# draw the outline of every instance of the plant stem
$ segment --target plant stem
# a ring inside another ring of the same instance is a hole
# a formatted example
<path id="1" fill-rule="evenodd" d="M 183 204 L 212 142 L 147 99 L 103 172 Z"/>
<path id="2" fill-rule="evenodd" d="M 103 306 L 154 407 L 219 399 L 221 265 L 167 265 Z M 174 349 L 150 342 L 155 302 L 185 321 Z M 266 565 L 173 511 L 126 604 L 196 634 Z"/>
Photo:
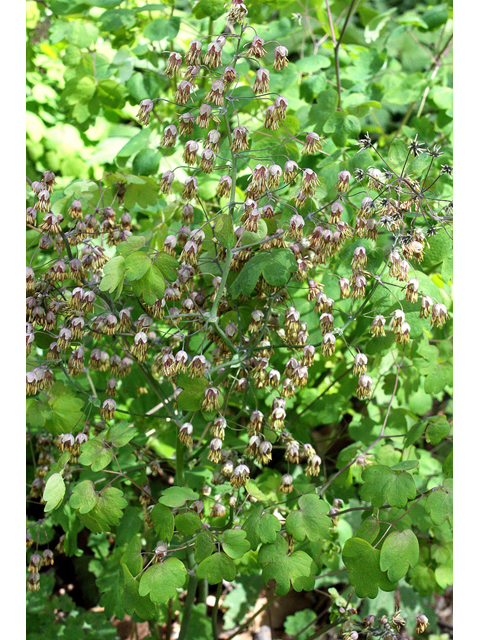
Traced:
<path id="1" fill-rule="evenodd" d="M 206 578 L 204 578 L 199 580 L 198 589 L 198 601 L 201 603 L 205 604 L 208 593 L 208 584 Z"/>
<path id="2" fill-rule="evenodd" d="M 212 614 L 212 626 L 213 640 L 218 640 L 218 632 L 217 625 L 218 611 L 219 601 L 222 591 L 223 585 L 223 581 L 220 581 L 217 587 L 216 597 L 214 606 Z"/>
<path id="3" fill-rule="evenodd" d="M 184 471 L 184 455 L 185 449 L 184 445 L 177 436 L 176 441 L 176 465 L 175 484 L 178 486 L 184 486 L 185 482 Z"/>
<path id="4" fill-rule="evenodd" d="M 156 620 L 149 620 L 148 623 L 149 631 L 153 639 L 154 637 L 155 639 L 156 640 L 160 640 L 161 636 L 158 628 L 158 624 Z"/>
<path id="5" fill-rule="evenodd" d="M 188 629 L 193 608 L 198 580 L 195 572 L 193 575 L 190 575 L 185 603 L 184 605 L 181 626 L 180 632 L 177 640 L 187 640 Z M 194 552 L 192 548 L 188 548 L 187 554 L 190 567 L 193 571 L 195 565 L 194 556 Z"/>

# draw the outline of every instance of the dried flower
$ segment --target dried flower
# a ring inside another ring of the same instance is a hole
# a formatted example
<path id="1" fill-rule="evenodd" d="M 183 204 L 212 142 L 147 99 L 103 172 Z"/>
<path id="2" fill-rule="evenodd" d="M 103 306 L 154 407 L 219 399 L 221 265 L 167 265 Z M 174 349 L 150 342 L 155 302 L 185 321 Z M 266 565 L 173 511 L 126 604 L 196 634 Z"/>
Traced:
<path id="1" fill-rule="evenodd" d="M 309 132 L 306 136 L 305 144 L 301 152 L 309 155 L 317 153 L 321 148 L 324 139 L 320 137 L 317 133 L 313 132 Z"/>
<path id="2" fill-rule="evenodd" d="M 370 398 L 372 394 L 372 390 L 373 382 L 369 375 L 364 374 L 359 377 L 358 384 L 356 392 L 357 396 L 362 399 Z"/>
<path id="3" fill-rule="evenodd" d="M 165 72 L 168 77 L 173 77 L 177 74 L 180 69 L 182 62 L 182 56 L 178 53 L 172 52 L 169 57 L 165 68 Z"/>
<path id="4" fill-rule="evenodd" d="M 275 55 L 275 60 L 273 66 L 274 71 L 279 71 L 288 66 L 288 49 L 282 45 L 276 47 L 274 51 Z"/>
<path id="5" fill-rule="evenodd" d="M 151 114 L 154 104 L 151 99 L 145 99 L 141 101 L 139 110 L 136 117 L 138 118 L 141 124 L 149 125 Z"/>
<path id="6" fill-rule="evenodd" d="M 255 36 L 252 41 L 249 48 L 246 53 L 247 56 L 252 56 L 258 59 L 263 57 L 267 54 L 263 46 L 265 42 L 261 37 Z"/>

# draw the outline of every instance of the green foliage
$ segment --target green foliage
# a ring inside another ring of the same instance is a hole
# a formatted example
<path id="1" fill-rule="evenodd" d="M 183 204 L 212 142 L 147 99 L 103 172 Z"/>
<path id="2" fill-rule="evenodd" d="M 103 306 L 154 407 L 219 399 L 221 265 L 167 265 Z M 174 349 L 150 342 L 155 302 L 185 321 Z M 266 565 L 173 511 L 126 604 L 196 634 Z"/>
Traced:
<path id="1" fill-rule="evenodd" d="M 53 511 L 62 503 L 65 492 L 65 483 L 60 473 L 53 473 L 47 481 L 43 495 L 43 499 L 46 501 L 45 510 L 46 512 Z"/>
<path id="2" fill-rule="evenodd" d="M 224 553 L 218 552 L 203 559 L 197 567 L 197 576 L 201 579 L 206 578 L 209 584 L 217 584 L 224 580 L 232 581 L 235 577 L 236 573 L 236 569 L 233 560 Z"/>
<path id="3" fill-rule="evenodd" d="M 321 539 L 326 539 L 329 535 L 329 531 L 331 524 L 331 520 L 326 515 L 329 511 L 328 505 L 323 501 L 321 501 L 317 495 L 308 494 L 301 497 L 298 502 L 299 510 L 290 512 L 286 519 L 285 526 L 287 533 L 292 536 L 295 540 L 302 541 L 307 537 L 310 541 L 315 542 Z"/>
<path id="4" fill-rule="evenodd" d="M 263 565 L 262 576 L 265 583 L 271 580 L 275 580 L 275 593 L 279 595 L 286 595 L 292 586 L 295 591 L 309 590 L 312 589 L 315 582 L 315 563 L 311 557 L 302 551 L 297 551 L 287 556 L 288 546 L 286 540 L 277 534 L 274 544 L 262 545 L 258 554 L 258 562 Z"/>
<path id="5" fill-rule="evenodd" d="M 373 548 L 369 542 L 363 539 L 354 537 L 346 541 L 343 550 L 343 560 L 348 571 L 350 584 L 355 588 L 356 595 L 360 598 L 377 598 L 378 590 L 389 591 L 393 591 L 397 586 L 397 582 L 392 582 L 385 571 L 382 571 L 380 563 L 381 553 L 379 549 Z"/>
<path id="6" fill-rule="evenodd" d="M 172 557 L 151 566 L 142 574 L 139 585 L 139 596 L 147 596 L 148 594 L 153 603 L 167 603 L 169 599 L 175 597 L 178 588 L 182 587 L 186 579 L 187 573 L 185 566 L 178 558 Z"/>
<path id="7" fill-rule="evenodd" d="M 230 289 L 231 294 L 233 298 L 237 298 L 241 295 L 247 297 L 252 294 L 261 275 L 268 284 L 274 287 L 279 287 L 285 285 L 288 281 L 293 273 L 297 270 L 297 265 L 292 252 L 284 249 L 275 249 L 270 253 L 258 253 L 245 265 L 233 284 Z"/>
<path id="8" fill-rule="evenodd" d="M 395 471 L 390 467 L 382 465 L 375 465 L 366 469 L 362 475 L 365 483 L 362 489 L 362 495 L 364 499 L 371 501 L 373 507 L 381 507 L 387 499 L 390 506 L 405 507 L 409 499 L 415 498 L 416 494 L 416 488 L 412 475 L 405 471 Z"/>
<path id="9" fill-rule="evenodd" d="M 387 571 L 388 578 L 393 582 L 397 581 L 405 575 L 410 567 L 415 567 L 419 558 L 419 543 L 414 533 L 409 528 L 402 531 L 394 531 L 389 534 L 383 543 L 380 556 L 380 567 L 382 571 Z"/>
<path id="10" fill-rule="evenodd" d="M 287 616 L 285 623 L 285 632 L 295 637 L 299 640 L 306 640 L 311 634 L 311 629 L 307 628 L 317 617 L 316 613 L 310 609 L 305 609 L 298 611 L 293 615 Z"/>

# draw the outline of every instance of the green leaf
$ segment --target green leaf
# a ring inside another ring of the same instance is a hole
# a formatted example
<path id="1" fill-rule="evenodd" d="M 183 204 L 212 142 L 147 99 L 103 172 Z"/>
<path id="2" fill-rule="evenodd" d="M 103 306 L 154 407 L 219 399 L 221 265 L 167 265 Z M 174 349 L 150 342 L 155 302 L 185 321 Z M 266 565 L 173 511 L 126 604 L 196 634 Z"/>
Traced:
<path id="1" fill-rule="evenodd" d="M 104 107 L 115 109 L 122 109 L 125 105 L 126 100 L 125 99 L 126 89 L 119 83 L 111 79 L 104 79 L 99 81 L 96 87 L 96 97 L 98 97 Z"/>
<path id="2" fill-rule="evenodd" d="M 183 506 L 187 500 L 196 500 L 200 497 L 198 493 L 187 487 L 179 487 L 173 486 L 164 490 L 161 497 L 159 498 L 159 502 L 167 507 L 176 508 Z"/>
<path id="3" fill-rule="evenodd" d="M 232 559 L 222 552 L 218 552 L 204 559 L 197 567 L 197 576 L 201 579 L 206 578 L 209 584 L 217 584 L 224 580 L 231 582 L 235 578 L 236 572 L 236 568 Z"/>
<path id="4" fill-rule="evenodd" d="M 134 282 L 134 290 L 137 295 L 142 295 L 146 303 L 150 305 L 155 304 L 156 300 L 163 298 L 165 291 L 165 280 L 159 269 L 151 264 L 151 267 L 143 277 Z"/>
<path id="5" fill-rule="evenodd" d="M 325 68 L 329 67 L 331 63 L 329 58 L 320 54 L 303 57 L 295 62 L 295 68 L 304 73 L 313 73 L 317 74 L 319 70 Z"/>
<path id="6" fill-rule="evenodd" d="M 262 271 L 262 264 L 268 259 L 267 254 L 262 253 L 254 256 L 244 265 L 230 289 L 231 294 L 233 299 L 236 299 L 240 295 L 247 297 L 251 295 L 254 290 Z"/>
<path id="7" fill-rule="evenodd" d="M 323 126 L 331 116 L 335 113 L 338 101 L 338 95 L 335 89 L 329 88 L 317 95 L 317 103 L 310 108 L 308 119 L 308 123 L 314 125 L 314 131 L 319 134 L 323 134 Z"/>
<path id="8" fill-rule="evenodd" d="M 323 127 L 323 131 L 326 133 L 332 133 L 332 140 L 337 147 L 344 147 L 347 143 L 348 139 L 353 138 L 357 138 L 361 131 L 360 121 L 353 115 L 347 115 L 342 112 L 336 112 L 326 121 Z"/>
<path id="9" fill-rule="evenodd" d="M 51 420 L 47 420 L 44 428 L 54 435 L 58 435 L 71 432 L 83 422 L 84 416 L 82 411 L 83 401 L 71 394 L 69 388 L 59 382 L 54 385 L 50 391 L 51 396 L 48 402 L 52 411 L 52 416 Z"/>
<path id="10" fill-rule="evenodd" d="M 407 578 L 409 583 L 413 586 L 415 590 L 421 597 L 431 595 L 439 589 L 435 578 L 435 574 L 433 570 L 423 564 L 419 564 L 409 571 Z"/>
<path id="11" fill-rule="evenodd" d="M 85 480 L 74 486 L 72 490 L 72 494 L 69 500 L 70 506 L 81 514 L 89 513 L 95 507 L 98 502 L 98 495 L 95 491 L 95 486 L 91 480 Z"/>
<path id="12" fill-rule="evenodd" d="M 134 171 L 138 174 L 147 176 L 150 175 L 154 175 L 158 172 L 161 158 L 161 154 L 156 149 L 146 148 L 140 150 L 133 160 L 132 166 Z"/>
<path id="13" fill-rule="evenodd" d="M 315 573 L 316 565 L 312 558 L 303 551 L 296 551 L 287 557 L 288 543 L 281 535 L 277 534 L 275 543 L 261 546 L 258 555 L 258 562 L 265 565 L 262 572 L 262 576 L 265 583 L 271 580 L 275 580 L 276 584 L 275 593 L 279 595 L 286 595 L 292 586 L 295 591 L 310 590 L 314 587 L 315 581 Z"/>
<path id="14" fill-rule="evenodd" d="M 152 20 L 143 30 L 143 35 L 148 39 L 152 41 L 159 41 L 165 39 L 174 39 L 178 34 L 180 26 L 180 18 L 174 16 L 169 19 L 160 18 Z"/>
<path id="15" fill-rule="evenodd" d="M 293 273 L 297 272 L 297 265 L 295 257 L 292 250 L 279 248 L 271 251 L 270 260 L 262 267 L 262 273 L 265 280 L 270 286 L 281 287 L 287 283 Z"/>
<path id="16" fill-rule="evenodd" d="M 104 31 L 116 31 L 122 29 L 128 29 L 134 26 L 136 22 L 136 16 L 133 11 L 126 9 L 113 9 L 104 12 L 101 16 L 100 21 L 100 28 Z"/>
<path id="17" fill-rule="evenodd" d="M 296 614 L 287 616 L 284 626 L 286 633 L 290 636 L 294 636 L 296 640 L 306 640 L 311 636 L 311 632 L 313 628 L 312 624 L 317 618 L 317 614 L 311 609 L 303 609 L 294 613 Z"/>
<path id="18" fill-rule="evenodd" d="M 46 513 L 54 510 L 62 503 L 65 492 L 65 483 L 60 473 L 53 473 L 48 479 L 45 486 L 43 494 L 43 499 L 46 503 L 44 509 Z"/>
<path id="19" fill-rule="evenodd" d="M 265 544 L 273 543 L 276 537 L 276 533 L 281 530 L 281 524 L 278 518 L 271 514 L 265 513 L 258 521 L 257 525 L 258 534 L 260 541 Z"/>
<path id="20" fill-rule="evenodd" d="M 126 144 L 119 150 L 116 157 L 119 158 L 127 158 L 131 156 L 148 147 L 151 131 L 147 128 L 145 129 L 141 129 L 137 134 L 130 138 Z"/>
<path id="21" fill-rule="evenodd" d="M 113 458 L 113 454 L 111 449 L 105 447 L 104 443 L 96 439 L 90 440 L 81 445 L 81 454 L 79 458 L 80 463 L 86 466 L 91 466 L 92 471 L 96 472 L 101 470 L 108 466 Z"/>
<path id="22" fill-rule="evenodd" d="M 428 246 L 426 249 L 424 259 L 421 266 L 428 269 L 438 265 L 447 258 L 451 257 L 453 254 L 453 241 L 449 236 L 451 232 L 447 236 L 447 233 L 442 227 L 434 237 L 428 239 Z"/>
<path id="23" fill-rule="evenodd" d="M 177 396 L 177 403 L 179 408 L 185 411 L 199 411 L 205 398 L 205 391 L 209 385 L 209 381 L 205 378 L 191 378 L 186 375 L 179 375 L 177 378 L 177 385 L 184 390 Z"/>
<path id="24" fill-rule="evenodd" d="M 202 523 L 200 518 L 198 514 L 192 511 L 189 511 L 184 513 L 180 513 L 175 516 L 175 527 L 179 532 L 184 533 L 188 536 L 193 536 L 198 529 L 199 531 L 202 527 Z"/>
<path id="25" fill-rule="evenodd" d="M 193 10 L 193 14 L 196 18 L 201 19 L 207 17 L 212 20 L 214 20 L 222 16 L 225 10 L 224 5 L 222 0 L 199 0 L 199 2 L 194 6 Z"/>
<path id="26" fill-rule="evenodd" d="M 141 208 L 146 208 L 150 206 L 158 206 L 158 188 L 153 177 L 143 176 L 140 182 L 130 183 L 127 188 L 124 205 L 127 210 L 132 209 L 136 204 Z"/>
<path id="27" fill-rule="evenodd" d="M 445 257 L 442 264 L 442 279 L 446 282 L 453 282 L 453 255 Z"/>
<path id="28" fill-rule="evenodd" d="M 417 565 L 419 557 L 419 544 L 414 532 L 408 528 L 403 531 L 394 531 L 387 536 L 383 543 L 380 555 L 380 567 L 382 571 L 387 571 L 388 578 L 393 582 L 397 581 L 408 573 L 409 568 Z"/>
<path id="29" fill-rule="evenodd" d="M 442 469 L 445 474 L 447 478 L 453 478 L 453 448 L 447 456 L 442 467 Z"/>
<path id="30" fill-rule="evenodd" d="M 143 561 L 141 553 L 142 547 L 141 538 L 139 534 L 133 536 L 128 544 L 120 561 L 127 566 L 132 575 L 136 575 L 140 573 L 143 567 Z"/>
<path id="31" fill-rule="evenodd" d="M 439 393 L 445 390 L 445 387 L 453 385 L 453 366 L 449 363 L 442 363 L 437 365 L 436 369 L 425 378 L 424 389 L 426 393 L 435 394 Z"/>
<path id="32" fill-rule="evenodd" d="M 233 225 L 231 217 L 228 213 L 220 216 L 215 225 L 215 235 L 222 245 L 228 249 L 232 249 L 236 244 L 237 238 L 233 230 Z"/>
<path id="33" fill-rule="evenodd" d="M 174 517 L 170 508 L 161 503 L 157 503 L 150 512 L 150 516 L 154 526 L 155 531 L 160 540 L 165 541 L 169 541 L 172 539 L 174 532 Z"/>
<path id="34" fill-rule="evenodd" d="M 26 407 L 26 416 L 28 424 L 33 427 L 41 428 L 45 425 L 46 421 L 53 417 L 53 412 L 46 402 L 39 401 L 36 399 L 31 398 L 27 400 Z"/>
<path id="35" fill-rule="evenodd" d="M 185 566 L 178 558 L 170 557 L 162 562 L 152 565 L 142 574 L 139 587 L 139 596 L 149 595 L 152 602 L 164 604 L 168 602 L 171 598 L 175 598 L 177 594 L 177 588 L 181 588 L 184 584 L 186 579 L 187 573 Z"/>
<path id="36" fill-rule="evenodd" d="M 388 164 L 392 169 L 395 173 L 400 173 L 405 164 L 408 154 L 407 144 L 401 139 L 396 139 L 391 143 L 387 159 Z"/>
<path id="37" fill-rule="evenodd" d="M 222 546 L 225 553 L 233 559 L 241 559 L 250 549 L 250 544 L 246 538 L 246 532 L 241 529 L 233 529 L 227 530 L 222 534 Z"/>
<path id="38" fill-rule="evenodd" d="M 127 565 L 122 562 L 121 565 L 123 571 L 124 581 L 124 586 L 122 596 L 122 604 L 124 609 L 127 614 L 132 615 L 135 613 L 143 620 L 153 620 L 158 619 L 158 613 L 157 606 L 147 597 L 141 597 L 139 594 L 139 582 L 135 580 Z"/>
<path id="39" fill-rule="evenodd" d="M 363 539 L 372 545 L 376 539 L 380 531 L 380 524 L 377 517 L 371 516 L 364 520 L 360 526 L 355 533 L 354 537 Z"/>
<path id="40" fill-rule="evenodd" d="M 121 421 L 108 429 L 105 435 L 104 440 L 111 442 L 113 446 L 118 447 L 122 447 L 132 440 L 136 433 L 135 426 L 127 421 Z"/>
<path id="41" fill-rule="evenodd" d="M 312 542 L 328 538 L 330 533 L 331 520 L 327 515 L 329 508 L 326 502 L 320 499 L 318 495 L 314 494 L 308 494 L 301 497 L 298 502 L 299 510 L 290 512 L 287 517 L 285 522 L 285 526 L 287 533 L 293 536 L 295 540 L 302 541 L 307 537 Z"/>
<path id="42" fill-rule="evenodd" d="M 449 434 L 450 430 L 450 425 L 445 417 L 446 416 L 439 416 L 431 420 L 428 425 L 426 431 L 426 441 L 431 444 L 436 445 L 440 442 Z"/>
<path id="43" fill-rule="evenodd" d="M 407 471 L 416 468 L 419 464 L 420 463 L 416 460 L 404 460 L 392 466 L 391 467 L 392 470 L 397 471 Z"/>
<path id="44" fill-rule="evenodd" d="M 166 280 L 172 283 L 176 280 L 177 276 L 178 262 L 176 258 L 162 251 L 157 254 L 157 255 L 154 261 L 154 266 L 157 267 Z"/>
<path id="45" fill-rule="evenodd" d="M 416 497 L 416 490 L 415 483 L 411 475 L 405 471 L 394 471 L 390 467 L 382 465 L 373 465 L 364 470 L 362 477 L 365 482 L 361 490 L 361 495 L 363 499 L 371 500 L 372 506 L 375 508 L 382 506 L 387 499 L 390 506 L 403 507 L 407 504 L 408 500 Z"/>
<path id="46" fill-rule="evenodd" d="M 78 511 L 79 517 L 87 528 L 89 528 L 93 533 L 108 532 L 119 523 L 122 515 L 122 510 L 127 506 L 127 502 L 123 497 L 123 492 L 119 489 L 110 486 L 102 490 L 99 494 L 91 495 L 91 488 L 85 487 L 86 491 L 82 492 L 78 499 L 72 503 L 73 495 L 70 500 L 70 504 L 74 509 L 79 502 L 82 507 Z M 95 498 L 96 495 L 96 502 L 91 509 L 91 505 Z M 87 499 L 85 503 L 85 495 Z"/>
<path id="47" fill-rule="evenodd" d="M 80 48 L 87 48 L 93 45 L 97 42 L 99 35 L 99 30 L 92 22 L 88 22 L 81 20 L 72 20 L 69 24 L 69 26 L 66 38 L 70 44 L 76 45 Z"/>
<path id="48" fill-rule="evenodd" d="M 382 572 L 380 568 L 380 549 L 375 549 L 365 540 L 354 537 L 346 540 L 343 550 L 342 557 L 345 565 L 348 571 L 350 584 L 355 588 L 356 595 L 360 598 L 376 598 L 378 593 L 379 588 L 384 591 L 394 591 L 398 583 L 389 581 L 386 573 Z"/>
<path id="49" fill-rule="evenodd" d="M 432 521 L 436 526 L 441 526 L 447 519 L 451 526 L 453 526 L 453 478 L 449 478 L 444 481 L 443 486 L 438 488 L 430 493 L 425 504 L 425 510 L 429 514 Z"/>
<path id="50" fill-rule="evenodd" d="M 214 546 L 213 537 L 211 533 L 203 529 L 198 535 L 195 541 L 195 551 L 194 555 L 196 563 L 200 563 L 207 558 L 211 556 L 214 550 Z"/>
<path id="51" fill-rule="evenodd" d="M 260 541 L 259 528 L 260 517 L 263 511 L 263 505 L 259 504 L 254 504 L 250 511 L 250 514 L 242 524 L 242 528 L 246 533 L 246 538 L 250 544 L 252 550 L 256 550 Z M 273 539 L 265 542 L 273 542 L 277 536 L 274 531 Z"/>
<path id="52" fill-rule="evenodd" d="M 129 254 L 125 260 L 124 264 L 126 271 L 126 277 L 131 281 L 139 280 L 152 268 L 152 261 L 146 252 L 134 252 Z"/>
<path id="53" fill-rule="evenodd" d="M 123 0 L 84 0 L 85 3 L 92 6 L 108 8 L 106 7 L 115 7 L 121 4 Z"/>
<path id="54" fill-rule="evenodd" d="M 265 220 L 259 218 L 256 232 L 252 231 L 244 231 L 244 232 L 241 238 L 241 244 L 244 246 L 251 245 L 259 242 L 264 239 L 268 232 L 268 228 Z"/>
<path id="55" fill-rule="evenodd" d="M 423 13 L 422 17 L 422 21 L 426 23 L 428 29 L 431 30 L 437 29 L 437 28 L 446 23 L 449 18 L 449 11 L 447 3 L 443 3 L 433 6 Z"/>
<path id="56" fill-rule="evenodd" d="M 99 286 L 101 291 L 108 291 L 112 292 L 123 283 L 126 269 L 124 265 L 125 259 L 121 256 L 117 256 L 108 261 L 103 268 L 104 275 Z"/>
<path id="57" fill-rule="evenodd" d="M 255 482 L 250 479 L 246 482 L 245 488 L 246 492 L 257 500 L 261 502 L 267 502 L 268 500 L 267 496 L 259 489 Z"/>
<path id="58" fill-rule="evenodd" d="M 279 287 L 287 283 L 293 273 L 297 272 L 297 264 L 293 252 L 289 249 L 275 248 L 270 252 L 261 252 L 257 253 L 245 264 L 232 286 L 230 291 L 234 300 L 241 294 L 247 297 L 252 293 L 261 274 L 266 282 L 272 286 Z"/>

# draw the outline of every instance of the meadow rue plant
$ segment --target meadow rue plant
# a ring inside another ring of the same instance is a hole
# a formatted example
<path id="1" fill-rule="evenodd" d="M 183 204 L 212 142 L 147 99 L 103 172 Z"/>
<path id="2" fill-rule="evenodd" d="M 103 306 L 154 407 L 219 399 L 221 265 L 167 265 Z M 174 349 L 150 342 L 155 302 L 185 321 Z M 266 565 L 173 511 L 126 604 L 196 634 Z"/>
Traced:
<path id="1" fill-rule="evenodd" d="M 156 58 L 164 90 L 140 97 L 136 110 L 140 141 L 156 135 L 159 163 L 144 173 L 146 154 L 138 162 L 138 175 L 117 170 L 98 181 L 79 180 L 60 188 L 54 171 L 28 176 L 26 223 L 32 240 L 26 274 L 27 425 L 33 461 L 29 478 L 29 516 L 27 589 L 38 596 L 61 555 L 81 555 L 78 536 L 82 531 L 94 551 L 91 565 L 107 617 L 148 620 L 152 637 L 175 637 L 217 638 L 230 628 L 232 638 L 249 623 L 247 601 L 236 620 L 228 619 L 244 580 L 259 592 L 256 576 L 272 586 L 276 597 L 328 587 L 328 628 L 335 626 L 345 639 L 398 637 L 405 625 L 423 634 L 430 623 L 422 609 L 400 614 L 392 597 L 400 582 L 423 598 L 448 586 L 452 520 L 451 385 L 451 171 L 438 164 L 441 148 L 417 134 L 392 138 L 386 151 L 373 134 L 358 131 L 336 68 L 337 90 L 325 89 L 323 99 L 332 101 L 332 114 L 320 124 L 314 116 L 302 128 L 287 74 L 304 59 L 249 24 L 250 5 L 235 0 L 209 24 L 221 25 L 219 33 L 175 39 Z M 372 608 L 380 590 L 392 595 L 391 615 L 380 617 Z M 324 622 L 315 617 L 306 627 L 320 636 Z M 145 31 L 164 28 L 162 17 L 147 23 Z M 312 108 L 319 118 L 324 104 L 319 95 Z M 347 121 L 360 138 L 350 146 Z M 336 63 L 341 39 L 332 35 Z M 93 86 L 106 81 L 96 67 Z M 323 77 L 316 67 L 307 82 Z M 210 591 L 215 604 L 207 609 Z"/>

